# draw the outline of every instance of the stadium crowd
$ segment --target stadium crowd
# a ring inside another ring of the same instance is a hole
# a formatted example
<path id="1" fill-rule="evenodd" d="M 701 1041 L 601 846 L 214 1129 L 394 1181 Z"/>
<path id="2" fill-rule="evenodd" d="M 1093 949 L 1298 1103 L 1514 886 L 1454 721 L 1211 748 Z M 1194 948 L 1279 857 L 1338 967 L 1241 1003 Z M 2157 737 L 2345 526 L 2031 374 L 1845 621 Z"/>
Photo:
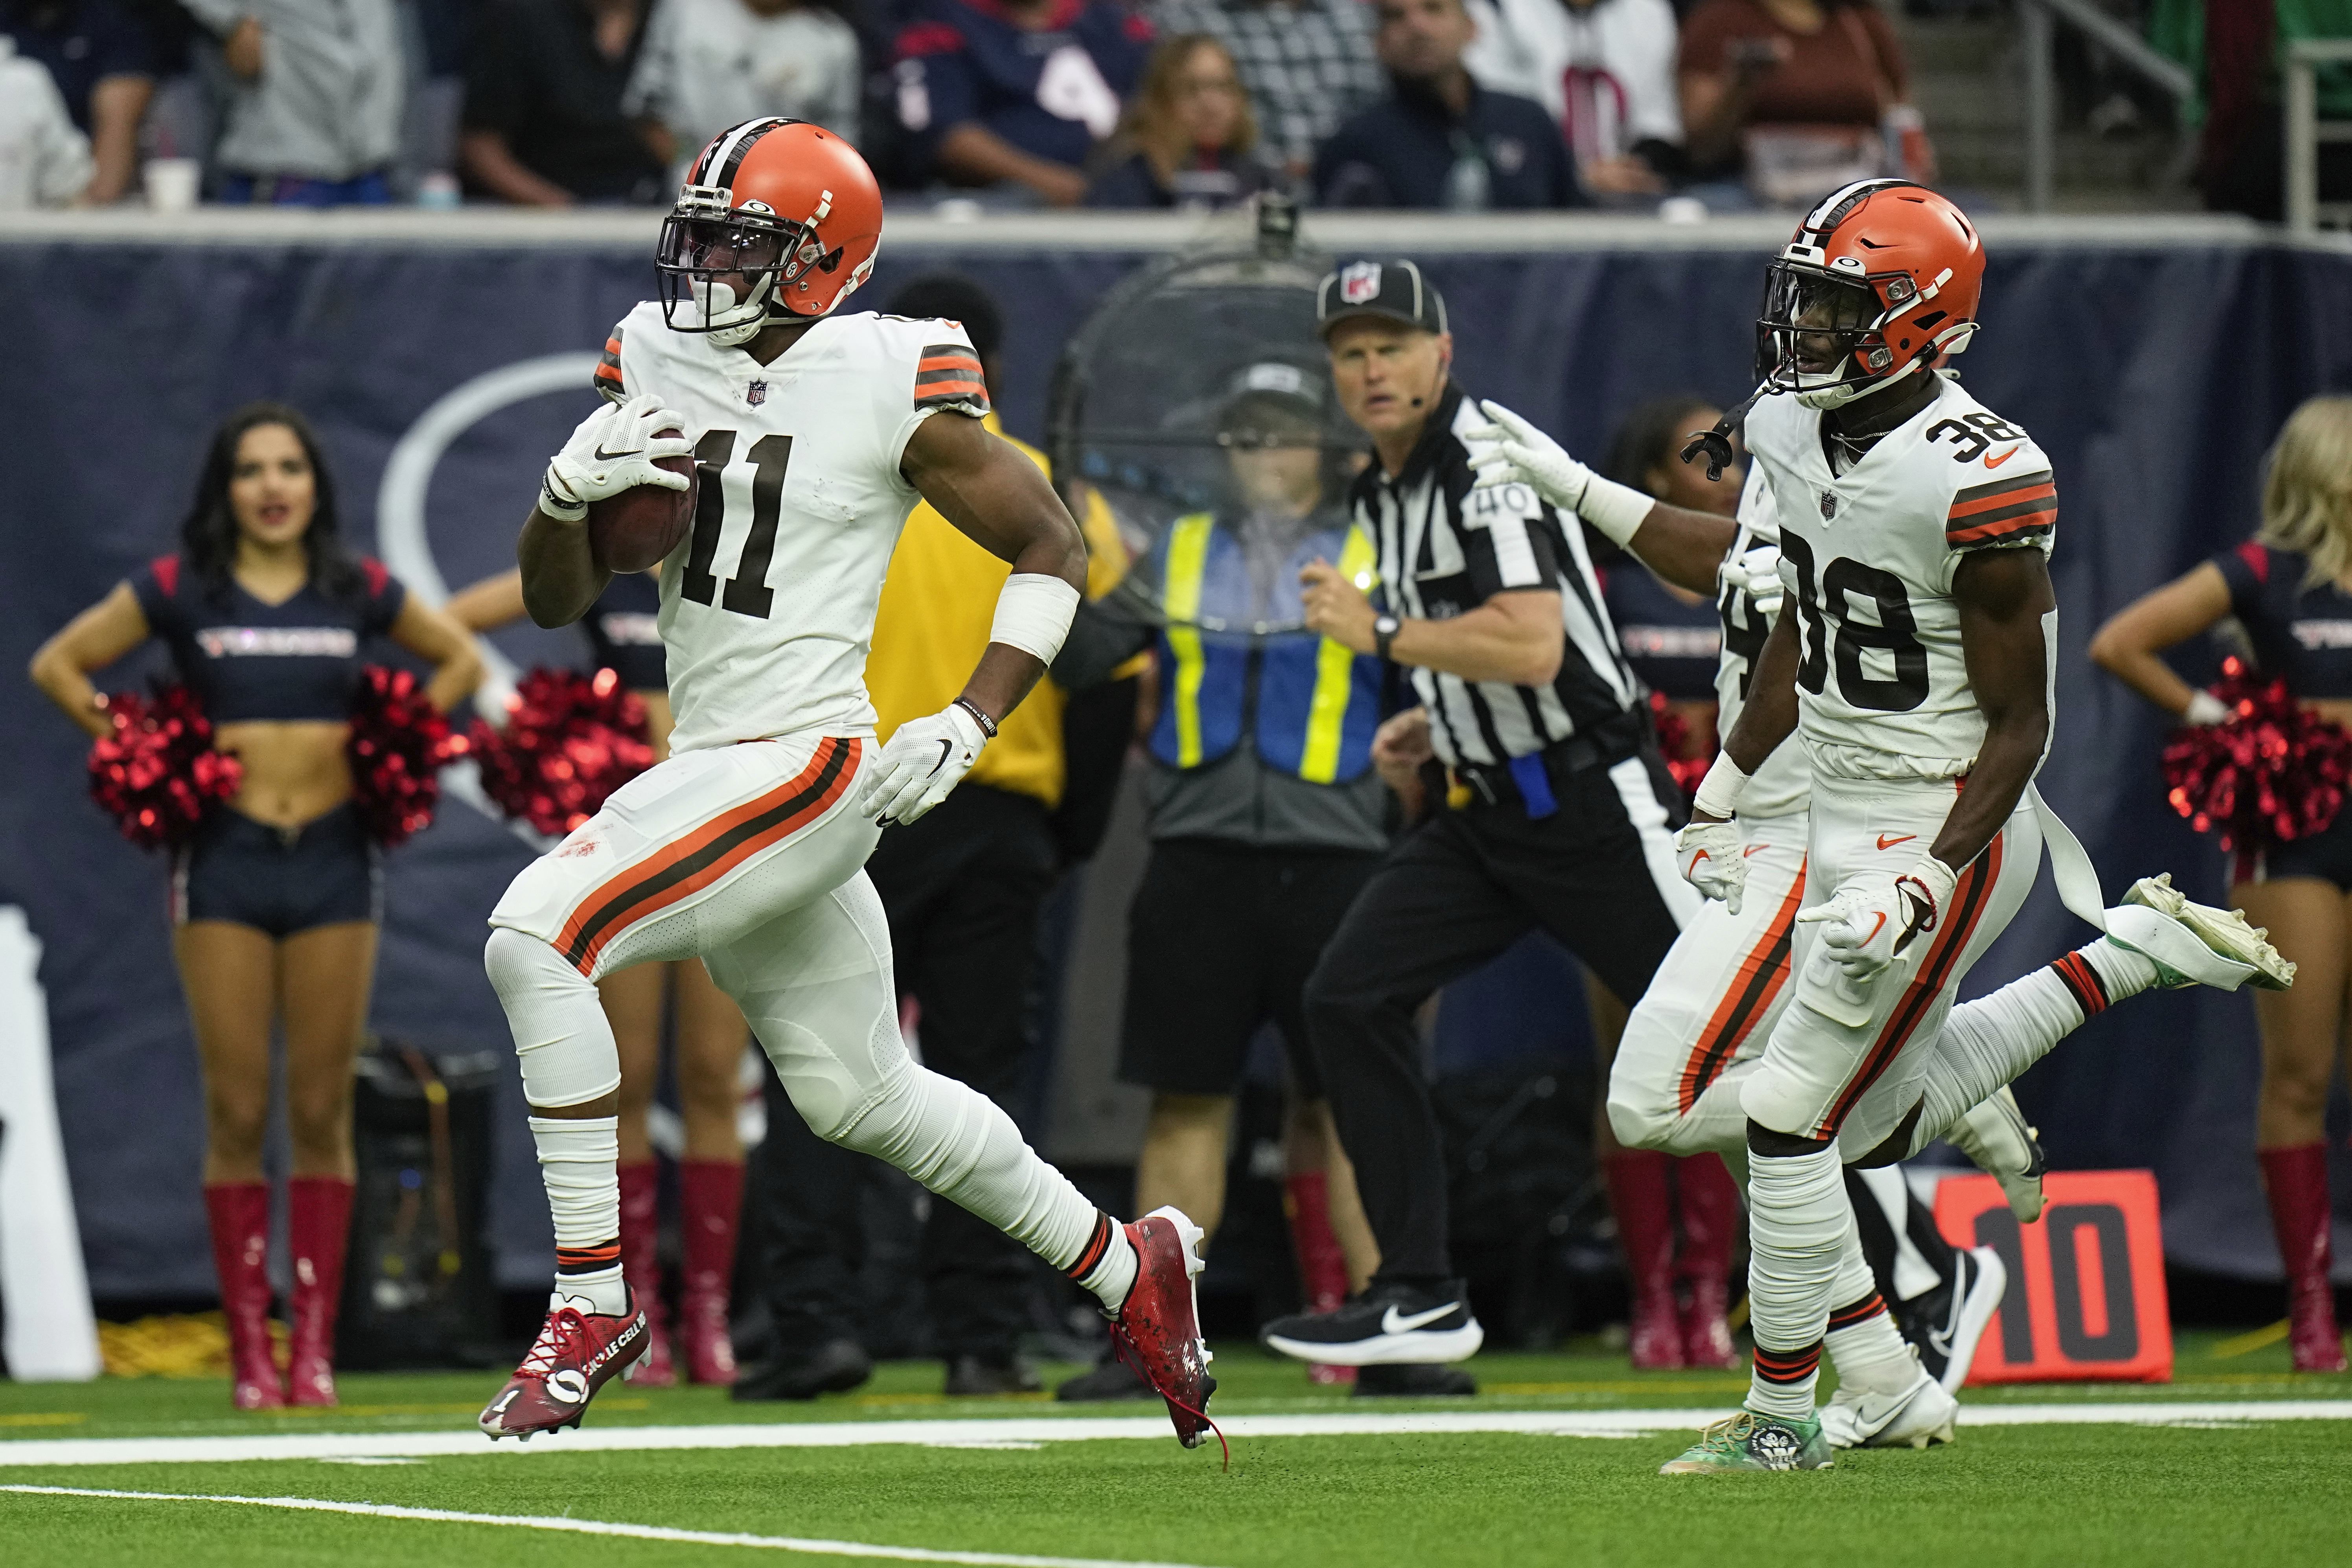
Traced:
<path id="1" fill-rule="evenodd" d="M 992 207 L 1215 207 L 1274 186 L 1323 205 L 1482 209 L 1646 206 L 1683 190 L 1716 207 L 1788 203 L 1873 173 L 1928 176 L 1934 166 L 1894 29 L 1868 0 L 0 0 L 0 206 L 107 205 L 145 194 L 159 207 L 203 198 L 227 204 L 662 204 L 693 153 L 719 128 L 764 113 L 805 119 L 855 142 L 895 193 L 964 197 Z"/>

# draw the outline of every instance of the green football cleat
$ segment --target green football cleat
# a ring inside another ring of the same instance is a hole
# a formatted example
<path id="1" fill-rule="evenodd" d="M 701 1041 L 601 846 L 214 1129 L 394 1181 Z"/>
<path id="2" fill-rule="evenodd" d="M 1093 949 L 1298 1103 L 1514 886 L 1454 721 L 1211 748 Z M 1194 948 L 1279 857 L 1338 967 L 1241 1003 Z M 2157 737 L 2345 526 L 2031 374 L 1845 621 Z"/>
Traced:
<path id="1" fill-rule="evenodd" d="M 1661 1474 L 1704 1474 L 1757 1470 L 1817 1469 L 1832 1468 L 1833 1457 L 1817 1412 L 1801 1422 L 1755 1414 L 1744 1409 L 1705 1428 L 1697 1443 L 1661 1468 Z"/>

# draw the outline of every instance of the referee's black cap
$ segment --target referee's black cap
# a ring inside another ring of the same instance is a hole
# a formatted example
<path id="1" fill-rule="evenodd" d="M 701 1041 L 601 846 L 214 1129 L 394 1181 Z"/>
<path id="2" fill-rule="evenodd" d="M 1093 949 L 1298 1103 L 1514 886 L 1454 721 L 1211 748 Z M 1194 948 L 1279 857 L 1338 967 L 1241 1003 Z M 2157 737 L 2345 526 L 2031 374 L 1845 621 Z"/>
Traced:
<path id="1" fill-rule="evenodd" d="M 1416 263 L 1403 258 L 1365 258 L 1348 261 L 1322 279 L 1318 290 L 1317 324 L 1318 335 L 1327 337 L 1339 321 L 1363 316 L 1378 317 L 1434 333 L 1448 331 L 1446 310 L 1442 296 L 1424 278 Z"/>

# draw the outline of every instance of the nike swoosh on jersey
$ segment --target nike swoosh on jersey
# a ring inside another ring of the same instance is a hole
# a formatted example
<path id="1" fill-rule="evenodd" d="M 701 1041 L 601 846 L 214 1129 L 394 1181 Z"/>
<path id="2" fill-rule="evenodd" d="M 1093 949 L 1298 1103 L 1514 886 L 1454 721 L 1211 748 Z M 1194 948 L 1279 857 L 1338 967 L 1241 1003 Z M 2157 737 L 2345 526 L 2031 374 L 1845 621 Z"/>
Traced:
<path id="1" fill-rule="evenodd" d="M 1888 836 L 1882 834 L 1877 837 L 1877 849 L 1884 851 L 1898 844 L 1914 840 L 1918 836 L 1915 835 Z"/>
<path id="2" fill-rule="evenodd" d="M 1400 1334 L 1417 1329 L 1455 1311 L 1459 1306 L 1459 1301 L 1412 1314 L 1401 1314 L 1395 1306 L 1389 1307 L 1384 1313 L 1381 1324 L 1382 1332 L 1390 1334 Z"/>
<path id="3" fill-rule="evenodd" d="M 2002 465 L 2021 449 L 2022 442 L 1996 456 L 1987 456 L 1983 461 L 1983 466 L 1989 469 L 1996 468 Z"/>

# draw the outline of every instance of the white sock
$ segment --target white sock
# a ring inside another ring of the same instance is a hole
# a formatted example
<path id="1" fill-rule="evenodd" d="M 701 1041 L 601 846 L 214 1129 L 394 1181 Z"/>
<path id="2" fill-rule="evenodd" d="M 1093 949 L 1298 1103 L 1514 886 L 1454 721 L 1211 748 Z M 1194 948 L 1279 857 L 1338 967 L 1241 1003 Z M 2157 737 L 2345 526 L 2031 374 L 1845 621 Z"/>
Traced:
<path id="1" fill-rule="evenodd" d="M 1907 1153 L 1917 1154 L 1998 1090 L 2020 1076 L 2091 1016 L 2156 984 L 2154 963 L 2102 937 L 1981 998 L 1953 1007 L 1937 1038 L 1923 1082 L 1923 1109 Z"/>
<path id="2" fill-rule="evenodd" d="M 626 1310 L 627 1298 L 619 1258 L 619 1209 L 617 1117 L 567 1119 L 531 1117 L 529 1121 L 549 1199 L 558 1256 L 557 1295 L 584 1298 L 598 1314 L 616 1315 Z"/>
<path id="3" fill-rule="evenodd" d="M 1916 1356 L 1896 1329 L 1878 1291 L 1857 1233 L 1849 1227 L 1832 1295 L 1832 1305 L 1822 1341 L 1842 1386 L 1895 1396 L 1907 1391 L 1918 1378 Z M 1892 1221 L 1901 1236 L 1903 1218 L 1899 1210 Z M 1936 1277 L 1931 1268 L 1927 1270 L 1931 1284 Z"/>
<path id="4" fill-rule="evenodd" d="M 1748 1409 L 1801 1422 L 1812 1415 L 1822 1343 L 1844 1251 L 1850 1241 L 1860 1254 L 1835 1146 L 1796 1156 L 1748 1155 L 1751 1246 L 1750 1318 L 1756 1346 Z"/>

